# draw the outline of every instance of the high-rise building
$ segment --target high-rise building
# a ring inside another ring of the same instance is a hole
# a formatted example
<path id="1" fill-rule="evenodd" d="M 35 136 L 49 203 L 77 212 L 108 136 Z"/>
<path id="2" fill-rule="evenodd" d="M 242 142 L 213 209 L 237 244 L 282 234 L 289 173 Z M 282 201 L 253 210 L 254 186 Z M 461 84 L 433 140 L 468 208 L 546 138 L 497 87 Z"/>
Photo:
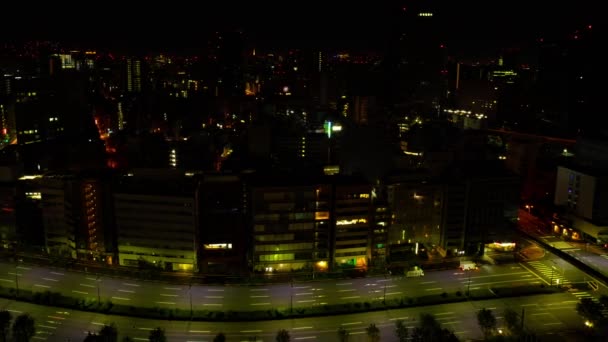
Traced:
<path id="1" fill-rule="evenodd" d="M 177 172 L 163 172 L 151 170 L 135 170 L 133 173 L 122 178 L 114 193 L 114 209 L 116 222 L 118 255 L 120 265 L 152 269 L 161 269 L 171 271 L 197 271 L 197 245 L 196 236 L 198 217 L 196 197 L 196 189 L 193 179 Z"/>
<path id="2" fill-rule="evenodd" d="M 141 59 L 135 58 L 127 58 L 125 62 L 126 64 L 126 91 L 130 93 L 141 93 L 142 89 L 142 63 Z"/>

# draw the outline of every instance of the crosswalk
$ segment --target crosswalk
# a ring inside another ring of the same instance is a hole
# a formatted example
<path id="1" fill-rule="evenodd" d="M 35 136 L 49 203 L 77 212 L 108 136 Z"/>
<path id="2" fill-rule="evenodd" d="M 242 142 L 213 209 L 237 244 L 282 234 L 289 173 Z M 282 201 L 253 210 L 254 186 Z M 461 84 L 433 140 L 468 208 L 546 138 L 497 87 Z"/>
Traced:
<path id="1" fill-rule="evenodd" d="M 562 270 L 559 268 L 554 268 L 545 264 L 540 261 L 532 261 L 527 263 L 534 268 L 551 282 L 552 282 L 552 285 L 561 285 L 570 283 L 570 281 L 563 277 Z"/>

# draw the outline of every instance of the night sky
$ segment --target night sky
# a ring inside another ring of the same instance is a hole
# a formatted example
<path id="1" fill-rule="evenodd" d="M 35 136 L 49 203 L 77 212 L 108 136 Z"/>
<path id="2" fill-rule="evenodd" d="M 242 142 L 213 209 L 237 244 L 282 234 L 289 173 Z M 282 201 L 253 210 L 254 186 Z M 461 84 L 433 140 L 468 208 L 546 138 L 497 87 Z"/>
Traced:
<path id="1" fill-rule="evenodd" d="M 206 32 L 224 29 L 242 29 L 251 37 L 265 44 L 285 46 L 354 47 L 376 47 L 382 43 L 387 31 L 395 22 L 402 7 L 412 10 L 421 4 L 432 3 L 424 0 L 398 1 L 328 1 L 252 1 L 248 2 L 232 1 L 211 2 L 207 1 L 153 1 L 55 2 L 48 2 L 32 5 L 9 5 L 0 22 L 0 41 L 31 39 L 48 39 L 79 44 L 101 45 L 107 47 L 143 47 L 175 49 L 197 47 Z M 445 34 L 446 41 L 458 47 L 471 48 L 479 46 L 510 45 L 532 40 L 540 36 L 565 33 L 579 26 L 590 24 L 598 26 L 599 6 L 597 1 L 488 1 L 464 1 L 434 1 L 435 20 Z"/>

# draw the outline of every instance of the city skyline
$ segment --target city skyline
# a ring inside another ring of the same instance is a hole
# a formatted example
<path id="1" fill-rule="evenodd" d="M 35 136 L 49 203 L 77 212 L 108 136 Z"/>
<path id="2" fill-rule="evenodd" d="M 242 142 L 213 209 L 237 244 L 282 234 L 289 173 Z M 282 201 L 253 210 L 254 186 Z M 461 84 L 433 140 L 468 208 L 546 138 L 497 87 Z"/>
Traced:
<path id="1" fill-rule="evenodd" d="M 269 46 L 342 48 L 355 47 L 382 49 L 391 30 L 405 20 L 403 16 L 407 13 L 432 11 L 435 16 L 431 19 L 447 42 L 453 45 L 454 49 L 472 53 L 502 47 L 511 47 L 532 42 L 539 38 L 567 34 L 588 25 L 598 25 L 599 14 L 593 2 L 576 2 L 566 5 L 557 5 L 547 2 L 509 2 L 509 6 L 497 6 L 484 2 L 440 2 L 404 1 L 400 3 L 369 4 L 340 2 L 327 5 L 319 2 L 293 3 L 233 3 L 194 6 L 187 4 L 157 7 L 145 6 L 141 3 L 121 4 L 106 2 L 93 10 L 67 4 L 63 7 L 44 5 L 26 9 L 12 4 L 12 12 L 22 14 L 8 17 L 0 24 L 3 32 L 0 36 L 0 41 L 49 39 L 67 43 L 112 48 L 164 49 L 168 50 L 197 49 L 204 41 L 204 34 L 218 30 L 242 30 L 255 42 Z"/>

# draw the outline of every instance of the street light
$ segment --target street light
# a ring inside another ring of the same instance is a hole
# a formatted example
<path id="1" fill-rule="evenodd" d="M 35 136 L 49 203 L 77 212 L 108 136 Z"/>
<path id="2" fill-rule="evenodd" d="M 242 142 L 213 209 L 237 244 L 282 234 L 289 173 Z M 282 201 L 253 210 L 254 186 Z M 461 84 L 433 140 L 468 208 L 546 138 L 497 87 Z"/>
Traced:
<path id="1" fill-rule="evenodd" d="M 192 297 L 192 284 L 190 280 L 189 287 L 189 295 L 190 313 L 190 318 L 192 319 L 193 314 Z"/>
<path id="2" fill-rule="evenodd" d="M 386 282 L 384 282 L 383 300 L 383 304 L 386 305 Z"/>
<path id="3" fill-rule="evenodd" d="M 100 305 L 100 279 L 99 274 L 96 275 L 97 291 L 98 301 L 98 305 Z"/>
<path id="4" fill-rule="evenodd" d="M 468 274 L 467 291 L 467 297 L 471 296 L 470 295 L 470 291 L 471 277 L 471 269 L 469 269 L 466 271 Z"/>
<path id="5" fill-rule="evenodd" d="M 291 277 L 290 286 L 290 313 L 294 312 L 293 311 L 293 277 Z"/>

